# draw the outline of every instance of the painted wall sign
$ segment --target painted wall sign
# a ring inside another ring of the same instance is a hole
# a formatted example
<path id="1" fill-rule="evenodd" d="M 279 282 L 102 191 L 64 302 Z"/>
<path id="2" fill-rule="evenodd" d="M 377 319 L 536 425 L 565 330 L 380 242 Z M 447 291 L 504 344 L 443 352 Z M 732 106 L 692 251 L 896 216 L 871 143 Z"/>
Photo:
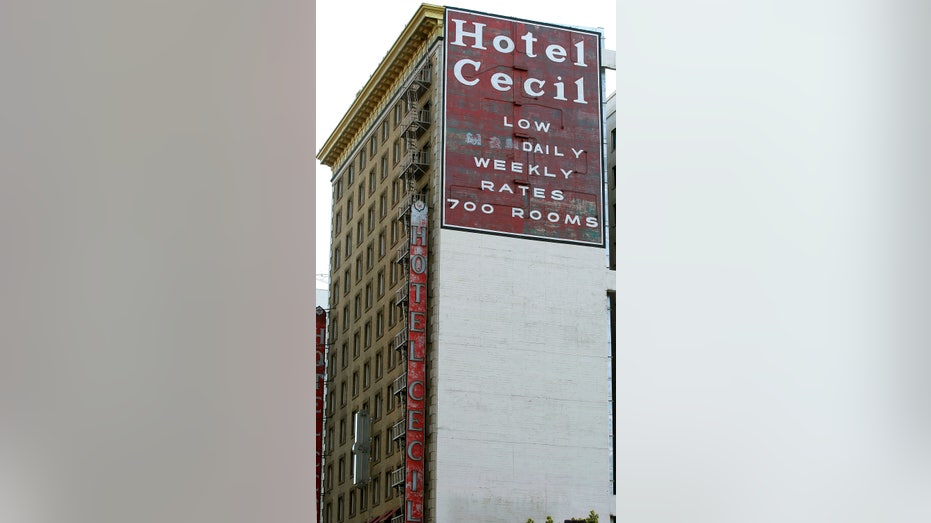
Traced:
<path id="1" fill-rule="evenodd" d="M 326 349 L 326 311 L 321 307 L 316 307 L 316 382 L 315 390 L 316 418 L 316 440 L 315 444 L 316 452 L 316 500 L 321 503 L 321 488 L 323 441 L 324 423 L 323 419 L 324 409 L 324 397 Z M 322 510 L 317 512 L 322 515 Z"/>
<path id="2" fill-rule="evenodd" d="M 442 223 L 444 227 L 538 239 L 604 246 L 600 33 L 452 9 L 446 9 L 445 28 L 446 72 L 444 102 L 445 113 Z"/>
<path id="3" fill-rule="evenodd" d="M 423 201 L 418 200 L 411 207 L 409 290 L 408 354 L 407 361 L 407 411 L 405 444 L 406 448 L 405 513 L 405 522 L 422 522 L 423 516 L 425 441 L 425 372 L 427 308 L 427 248 L 428 244 L 427 223 L 427 208 Z"/>

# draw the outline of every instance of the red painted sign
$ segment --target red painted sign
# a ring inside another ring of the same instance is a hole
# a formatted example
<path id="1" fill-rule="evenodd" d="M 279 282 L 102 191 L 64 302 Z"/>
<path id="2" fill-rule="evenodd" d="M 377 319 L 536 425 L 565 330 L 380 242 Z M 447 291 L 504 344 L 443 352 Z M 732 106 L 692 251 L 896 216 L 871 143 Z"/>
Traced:
<path id="1" fill-rule="evenodd" d="M 425 439 L 425 371 L 427 308 L 427 247 L 428 243 L 427 226 L 427 208 L 423 201 L 417 201 L 411 207 L 409 294 L 408 353 L 407 364 L 407 412 L 405 442 L 406 446 L 405 522 L 421 522 L 423 518 Z"/>
<path id="2" fill-rule="evenodd" d="M 326 338 L 326 311 L 321 307 L 316 307 L 316 314 L 316 401 L 316 499 L 319 504 L 321 500 L 322 457 L 324 424 L 323 420 L 324 406 L 325 362 Z M 319 506 L 318 513 L 323 514 Z"/>
<path id="3" fill-rule="evenodd" d="M 443 186 L 444 202 L 442 221 L 444 227 L 530 238 L 602 246 L 604 241 L 600 33 L 451 9 L 446 9 L 445 38 L 446 71 L 444 104 L 445 114 Z"/>

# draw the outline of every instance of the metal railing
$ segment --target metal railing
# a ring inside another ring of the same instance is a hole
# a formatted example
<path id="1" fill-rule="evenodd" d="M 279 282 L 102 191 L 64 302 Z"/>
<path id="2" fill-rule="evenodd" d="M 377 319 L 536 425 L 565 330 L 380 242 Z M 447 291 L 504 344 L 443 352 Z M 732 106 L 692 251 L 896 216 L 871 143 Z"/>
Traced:
<path id="1" fill-rule="evenodd" d="M 390 435 L 392 440 L 395 441 L 399 439 L 404 438 L 406 433 L 406 420 L 402 420 L 394 424 L 390 429 Z"/>
<path id="2" fill-rule="evenodd" d="M 390 487 L 396 487 L 403 486 L 405 482 L 405 469 L 403 466 L 390 472 Z"/>
<path id="3" fill-rule="evenodd" d="M 394 348 L 397 350 L 405 350 L 407 346 L 408 338 L 408 332 L 406 328 L 396 334 L 394 338 Z"/>
<path id="4" fill-rule="evenodd" d="M 393 394 L 397 395 L 404 392 L 407 386 L 407 372 L 395 379 L 392 385 L 392 390 Z"/>
<path id="5" fill-rule="evenodd" d="M 400 305 L 408 300 L 409 294 L 409 285 L 406 284 L 401 286 L 396 290 L 395 295 L 395 301 L 396 305 Z"/>

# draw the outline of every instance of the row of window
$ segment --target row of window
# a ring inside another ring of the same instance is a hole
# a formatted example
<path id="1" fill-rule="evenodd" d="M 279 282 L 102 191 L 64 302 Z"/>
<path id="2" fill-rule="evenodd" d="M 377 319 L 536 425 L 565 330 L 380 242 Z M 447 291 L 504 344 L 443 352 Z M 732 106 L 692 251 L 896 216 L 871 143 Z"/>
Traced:
<path id="1" fill-rule="evenodd" d="M 333 502 L 325 503 L 323 523 L 337 523 L 344 521 L 347 511 L 350 518 L 358 512 L 366 511 L 369 501 L 372 507 L 378 506 L 382 501 L 389 502 L 396 494 L 391 486 L 390 470 L 382 476 L 373 477 L 367 486 L 360 488 L 354 488 L 346 495 L 339 495 L 336 500 L 336 514 L 333 513 Z"/>
<path id="2" fill-rule="evenodd" d="M 374 378 L 377 383 L 385 374 L 385 363 L 387 359 L 387 370 L 391 371 L 399 362 L 402 358 L 398 351 L 388 345 L 387 350 L 387 357 L 384 350 L 379 350 L 376 354 L 374 360 Z M 368 390 L 372 383 L 372 362 L 370 358 L 364 362 L 361 371 L 361 378 L 358 370 L 353 372 L 351 381 L 352 389 L 352 398 L 357 398 L 361 390 Z M 348 402 L 348 381 L 344 379 L 340 382 L 339 391 L 339 406 L 345 406 Z M 336 353 L 331 353 L 329 357 L 329 364 L 327 368 L 330 380 L 335 378 L 338 361 Z M 335 390 L 330 389 L 327 399 L 327 415 L 333 415 L 336 405 Z M 346 368 L 348 359 L 347 348 L 345 343 L 342 350 L 342 368 Z"/>
<path id="3" fill-rule="evenodd" d="M 374 133 L 368 140 L 368 154 L 365 147 L 361 148 L 357 158 L 348 162 L 345 173 L 346 187 L 351 187 L 355 180 L 355 169 L 357 165 L 360 173 L 366 168 L 367 160 L 372 160 L 377 156 L 379 148 L 379 142 L 377 137 Z M 407 152 L 407 142 L 399 137 L 393 142 L 393 161 L 395 165 L 400 161 L 402 151 Z M 402 123 L 406 102 L 402 101 L 397 103 L 393 109 L 394 128 L 397 128 Z M 339 201 L 343 195 L 343 176 L 339 176 L 334 185 L 333 202 Z M 381 145 L 385 144 L 389 137 L 389 124 L 386 118 L 380 125 Z M 380 172 L 382 180 L 386 177 L 388 172 L 387 156 L 382 156 L 380 163 Z M 374 178 L 375 170 L 369 173 L 370 193 L 374 187 Z M 363 191 L 360 186 L 360 201 Z"/>

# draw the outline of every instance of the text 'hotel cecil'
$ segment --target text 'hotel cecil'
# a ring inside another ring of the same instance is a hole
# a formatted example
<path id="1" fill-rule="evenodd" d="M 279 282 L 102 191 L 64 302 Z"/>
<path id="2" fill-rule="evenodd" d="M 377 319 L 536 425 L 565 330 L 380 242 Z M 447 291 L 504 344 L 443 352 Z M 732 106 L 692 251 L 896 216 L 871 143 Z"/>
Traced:
<path id="1" fill-rule="evenodd" d="M 614 518 L 613 323 L 613 132 L 605 129 L 615 99 L 604 95 L 602 32 L 424 4 L 419 8 L 317 155 L 332 170 L 333 195 L 329 309 L 318 308 L 318 498 L 322 523 L 433 522 L 513 522 L 585 518 L 593 509 L 604 523 Z"/>

